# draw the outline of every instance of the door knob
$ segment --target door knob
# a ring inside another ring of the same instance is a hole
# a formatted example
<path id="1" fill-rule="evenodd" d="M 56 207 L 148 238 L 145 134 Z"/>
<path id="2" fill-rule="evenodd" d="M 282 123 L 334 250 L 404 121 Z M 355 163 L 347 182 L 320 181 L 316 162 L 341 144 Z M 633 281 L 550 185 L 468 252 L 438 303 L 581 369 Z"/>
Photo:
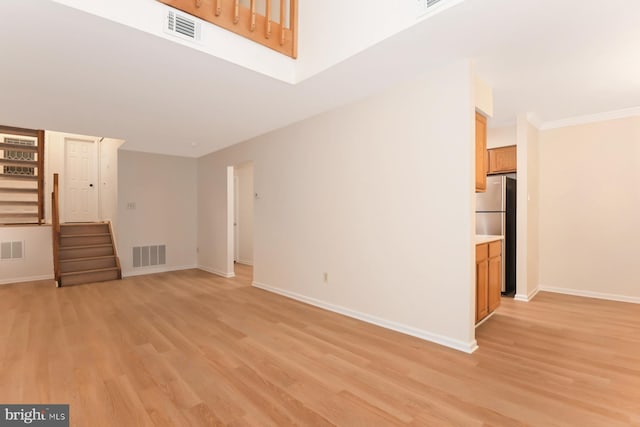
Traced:
<path id="1" fill-rule="evenodd" d="M 93 184 L 88 185 L 91 187 L 93 187 Z"/>

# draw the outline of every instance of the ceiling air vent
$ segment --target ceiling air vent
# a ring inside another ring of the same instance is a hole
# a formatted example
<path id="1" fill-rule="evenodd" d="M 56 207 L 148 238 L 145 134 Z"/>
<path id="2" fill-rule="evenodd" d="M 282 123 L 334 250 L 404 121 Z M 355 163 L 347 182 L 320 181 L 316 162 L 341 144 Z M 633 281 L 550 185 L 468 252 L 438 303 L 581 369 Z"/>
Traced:
<path id="1" fill-rule="evenodd" d="M 164 28 L 165 32 L 183 39 L 197 41 L 201 40 L 201 22 L 197 19 L 188 15 L 177 12 L 173 10 L 168 10 L 167 17 Z"/>
<path id="2" fill-rule="evenodd" d="M 427 8 L 431 7 L 435 5 L 441 1 L 442 0 L 427 0 L 426 5 L 427 3 Z"/>

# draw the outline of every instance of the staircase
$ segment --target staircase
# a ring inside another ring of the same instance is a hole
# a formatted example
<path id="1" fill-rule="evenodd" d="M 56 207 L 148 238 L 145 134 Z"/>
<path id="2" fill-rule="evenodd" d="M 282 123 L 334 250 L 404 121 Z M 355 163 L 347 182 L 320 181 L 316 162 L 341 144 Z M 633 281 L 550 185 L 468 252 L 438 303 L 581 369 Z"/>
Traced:
<path id="1" fill-rule="evenodd" d="M 76 223 L 60 224 L 59 243 L 58 247 L 57 260 L 59 264 L 59 273 L 57 274 L 58 286 L 64 286 L 122 279 L 121 271 L 110 223 L 102 222 L 98 223 Z"/>
<path id="2" fill-rule="evenodd" d="M 41 224 L 43 219 L 43 180 L 44 132 L 40 131 L 0 126 L 0 224 Z"/>

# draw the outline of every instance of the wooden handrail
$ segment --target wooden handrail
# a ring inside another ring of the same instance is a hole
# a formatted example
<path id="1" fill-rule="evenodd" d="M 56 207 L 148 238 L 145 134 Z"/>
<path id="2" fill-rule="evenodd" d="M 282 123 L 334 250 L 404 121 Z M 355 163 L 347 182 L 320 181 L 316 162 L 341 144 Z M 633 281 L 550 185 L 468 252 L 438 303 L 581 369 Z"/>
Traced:
<path id="1" fill-rule="evenodd" d="M 51 195 L 52 201 L 51 207 L 52 219 L 52 233 L 53 249 L 54 271 L 54 277 L 59 288 L 60 284 L 60 266 L 59 255 L 60 233 L 59 203 L 59 176 L 56 172 L 53 177 L 53 191 Z"/>
<path id="2" fill-rule="evenodd" d="M 108 225 L 110 234 L 112 238 L 113 251 L 115 260 L 116 266 L 118 269 L 118 279 L 122 279 L 122 271 L 120 262 L 117 249 L 117 244 L 115 234 L 113 230 L 112 221 L 107 221 Z"/>
<path id="3" fill-rule="evenodd" d="M 279 0 L 280 12 L 279 23 L 271 20 L 272 0 L 265 0 L 265 9 L 258 8 L 256 0 L 250 0 L 249 8 L 241 4 L 239 0 L 201 0 L 197 1 L 191 0 L 156 0 L 158 1 L 226 29 L 290 57 L 297 58 L 297 40 L 298 0 Z M 271 38 L 273 32 L 277 36 Z"/>

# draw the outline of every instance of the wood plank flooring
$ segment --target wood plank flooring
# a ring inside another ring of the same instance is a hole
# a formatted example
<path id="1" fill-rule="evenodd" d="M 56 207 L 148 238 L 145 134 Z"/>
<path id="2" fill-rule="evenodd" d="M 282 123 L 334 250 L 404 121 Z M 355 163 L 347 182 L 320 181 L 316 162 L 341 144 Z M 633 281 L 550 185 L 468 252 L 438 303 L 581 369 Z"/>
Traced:
<path id="1" fill-rule="evenodd" d="M 477 330 L 480 349 L 472 356 L 334 314 L 250 287 L 252 269 L 237 265 L 238 278 L 226 280 L 196 269 L 58 289 L 50 281 L 0 286 L 0 403 L 69 403 L 73 426 L 430 426 L 640 426 L 640 306 L 543 293 L 529 304 L 505 299 L 495 315 Z"/>

